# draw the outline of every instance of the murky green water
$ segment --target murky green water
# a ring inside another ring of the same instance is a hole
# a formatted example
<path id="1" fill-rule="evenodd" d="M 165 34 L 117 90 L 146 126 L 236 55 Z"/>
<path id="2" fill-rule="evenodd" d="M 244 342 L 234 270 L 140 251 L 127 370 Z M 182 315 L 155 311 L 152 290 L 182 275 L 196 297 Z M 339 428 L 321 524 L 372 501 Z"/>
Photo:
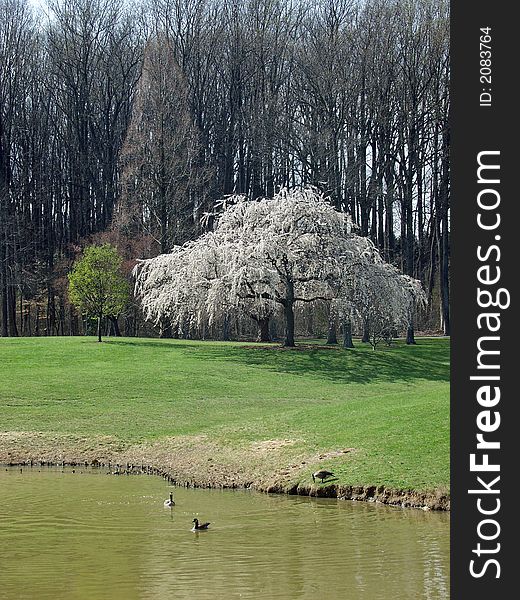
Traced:
<path id="1" fill-rule="evenodd" d="M 449 515 L 344 501 L 266 495 L 243 492 L 173 489 L 176 505 L 172 510 L 162 506 L 170 490 L 161 478 L 142 476 L 107 477 L 105 470 L 76 472 L 34 467 L 20 473 L 20 469 L 0 469 L 0 598 L 41 600 L 224 599 L 232 598 L 293 600 L 299 598 L 365 600 L 411 599 L 446 600 L 449 596 Z M 209 532 L 190 532 L 192 517 L 212 522 Z"/>

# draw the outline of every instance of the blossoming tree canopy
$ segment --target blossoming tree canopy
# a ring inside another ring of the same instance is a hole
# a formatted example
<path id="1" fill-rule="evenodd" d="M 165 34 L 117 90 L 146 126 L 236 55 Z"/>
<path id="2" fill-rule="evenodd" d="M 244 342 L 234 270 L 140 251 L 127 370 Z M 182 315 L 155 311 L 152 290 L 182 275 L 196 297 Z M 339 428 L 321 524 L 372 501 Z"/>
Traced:
<path id="1" fill-rule="evenodd" d="M 352 319 L 359 322 L 360 327 L 368 326 L 370 334 L 370 341 L 374 349 L 379 341 L 383 339 L 388 341 L 393 337 L 394 332 L 412 327 L 414 314 L 416 306 L 425 305 L 427 301 L 426 295 L 419 281 L 400 273 L 396 267 L 384 262 L 371 264 L 369 268 L 358 268 L 354 266 L 354 275 L 337 300 L 339 313 L 348 319 Z"/>
<path id="2" fill-rule="evenodd" d="M 231 273 L 234 293 L 239 297 L 266 301 L 279 306 L 284 314 L 286 327 L 285 345 L 294 346 L 294 304 L 298 302 L 312 302 L 320 299 L 325 300 L 333 298 L 335 285 L 340 285 L 350 264 L 371 259 L 377 252 L 368 240 L 354 234 L 352 223 L 346 214 L 337 211 L 313 187 L 301 190 L 283 190 L 274 197 L 251 202 L 239 197 L 225 210 L 218 222 L 217 231 L 234 240 L 236 244 L 235 260 Z"/>
<path id="3" fill-rule="evenodd" d="M 206 321 L 210 323 L 219 315 L 246 314 L 264 325 L 277 312 L 283 313 L 285 323 L 285 345 L 294 347 L 294 304 L 330 300 L 352 294 L 352 279 L 362 277 L 375 266 L 383 263 L 378 251 L 369 239 L 357 235 L 348 215 L 338 211 L 314 188 L 281 190 L 275 197 L 252 201 L 242 196 L 234 196 L 223 202 L 213 231 L 166 254 L 139 262 L 136 268 L 136 290 L 141 299 L 146 317 L 156 322 L 165 317 L 181 328 Z"/>

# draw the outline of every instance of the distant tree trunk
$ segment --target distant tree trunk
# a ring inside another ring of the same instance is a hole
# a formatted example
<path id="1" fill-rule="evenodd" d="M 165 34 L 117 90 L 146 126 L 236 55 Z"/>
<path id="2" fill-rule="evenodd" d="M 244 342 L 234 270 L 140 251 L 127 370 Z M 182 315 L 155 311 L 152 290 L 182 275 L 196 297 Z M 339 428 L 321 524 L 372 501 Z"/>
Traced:
<path id="1" fill-rule="evenodd" d="M 125 337 L 136 337 L 137 333 L 136 319 L 134 314 L 127 314 L 124 318 L 124 333 Z"/>
<path id="2" fill-rule="evenodd" d="M 2 336 L 6 338 L 9 334 L 8 327 L 8 303 L 7 296 L 8 292 L 7 281 L 7 274 L 5 254 L 5 249 L 3 246 L 3 240 L 0 240 L 0 250 L 1 248 L 0 257 L 1 281 L 1 304 Z"/>
<path id="3" fill-rule="evenodd" d="M 18 337 L 18 332 L 16 316 L 16 293 L 14 287 L 10 287 L 8 295 L 8 315 L 9 323 L 10 335 L 14 337 Z"/>
<path id="4" fill-rule="evenodd" d="M 102 315 L 100 314 L 97 319 L 97 332 L 98 342 L 102 342 L 101 333 Z"/>
<path id="5" fill-rule="evenodd" d="M 257 338 L 259 342 L 271 342 L 270 329 L 270 318 L 261 318 L 257 320 L 258 328 L 258 338 Z"/>
<path id="6" fill-rule="evenodd" d="M 23 334 L 30 337 L 32 335 L 31 326 L 31 311 L 30 306 L 31 305 L 27 304 L 24 311 L 23 318 L 22 330 Z"/>
<path id="7" fill-rule="evenodd" d="M 116 337 L 121 337 L 121 332 L 119 327 L 118 318 L 114 316 L 110 316 L 109 319 L 111 326 L 111 335 L 115 336 Z"/>
<path id="8" fill-rule="evenodd" d="M 394 251 L 394 243 L 395 243 L 393 230 L 394 228 L 393 209 L 394 195 L 394 180 L 392 163 L 388 160 L 385 172 L 386 191 L 385 206 L 385 240 L 384 244 L 385 248 L 385 259 L 389 262 L 393 261 Z"/>
<path id="9" fill-rule="evenodd" d="M 414 328 L 413 326 L 409 326 L 407 330 L 407 332 L 406 343 L 410 345 L 416 344 L 416 342 L 414 336 Z"/>
<path id="10" fill-rule="evenodd" d="M 349 319 L 343 322 L 343 348 L 354 348 L 352 336 L 352 323 Z"/>
<path id="11" fill-rule="evenodd" d="M 8 230 L 7 223 L 8 219 L 10 172 L 10 163 L 8 155 L 7 142 L 5 141 L 3 120 L 4 106 L 0 112 L 0 288 L 1 320 L 2 324 L 1 333 L 3 337 L 9 336 L 8 315 L 8 275 L 7 266 L 8 254 L 7 250 L 8 238 Z"/>
<path id="12" fill-rule="evenodd" d="M 20 328 L 20 332 L 21 336 L 24 336 L 25 321 L 24 317 L 23 304 L 23 295 L 21 292 L 19 299 L 19 310 Z"/>
<path id="13" fill-rule="evenodd" d="M 450 297 L 449 288 L 450 284 L 449 275 L 449 224 L 448 211 L 449 201 L 448 197 L 449 181 L 449 130 L 447 127 L 443 137 L 443 169 L 441 185 L 441 202 L 442 210 L 440 244 L 440 275 L 441 303 L 443 327 L 445 335 L 450 335 Z"/>
<path id="14" fill-rule="evenodd" d="M 74 314 L 72 304 L 68 304 L 68 335 L 73 336 L 74 334 Z"/>
<path id="15" fill-rule="evenodd" d="M 160 324 L 160 338 L 164 338 L 167 339 L 172 338 L 172 329 L 171 324 L 168 323 L 165 319 L 161 319 Z"/>
<path id="16" fill-rule="evenodd" d="M 295 347 L 294 333 L 295 329 L 294 312 L 294 285 L 292 281 L 287 281 L 287 295 L 283 303 L 285 316 L 285 336 L 284 347 Z"/>
<path id="17" fill-rule="evenodd" d="M 59 311 L 58 334 L 64 336 L 65 334 L 65 309 L 64 300 L 63 296 L 60 295 L 59 300 Z"/>
<path id="18" fill-rule="evenodd" d="M 285 336 L 284 346 L 289 347 L 295 347 L 294 330 L 294 310 L 292 302 L 288 302 L 285 307 L 285 317 L 286 321 Z"/>
<path id="19" fill-rule="evenodd" d="M 375 351 L 377 346 L 378 340 L 377 336 L 374 333 L 369 339 L 369 341 L 371 345 L 373 350 Z"/>
<path id="20" fill-rule="evenodd" d="M 53 334 L 55 323 L 55 315 L 54 294 L 50 285 L 48 285 L 47 294 L 47 305 L 46 328 L 46 335 L 48 336 Z"/>
<path id="21" fill-rule="evenodd" d="M 331 323 L 329 322 L 328 334 L 327 338 L 326 345 L 334 345 L 338 343 L 335 323 Z"/>
<path id="22" fill-rule="evenodd" d="M 222 337 L 223 341 L 230 341 L 230 324 L 228 316 L 226 315 L 223 320 L 222 331 Z"/>
<path id="23" fill-rule="evenodd" d="M 276 319 L 272 319 L 270 322 L 269 330 L 270 340 L 272 341 L 277 339 L 278 337 L 278 333 L 277 324 L 278 326 Z"/>
<path id="24" fill-rule="evenodd" d="M 370 341 L 370 331 L 369 322 L 368 320 L 364 320 L 363 327 L 362 343 L 369 343 Z"/>
<path id="25" fill-rule="evenodd" d="M 329 313 L 328 326 L 328 334 L 326 344 L 329 345 L 334 345 L 338 343 L 337 337 L 336 324 L 336 313 L 333 307 L 330 307 Z"/>

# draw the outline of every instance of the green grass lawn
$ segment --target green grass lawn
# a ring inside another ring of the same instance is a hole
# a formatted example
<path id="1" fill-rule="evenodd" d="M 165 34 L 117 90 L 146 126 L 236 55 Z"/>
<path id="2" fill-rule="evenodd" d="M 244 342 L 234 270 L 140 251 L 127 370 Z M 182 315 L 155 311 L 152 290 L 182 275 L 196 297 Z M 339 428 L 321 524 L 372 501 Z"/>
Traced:
<path id="1" fill-rule="evenodd" d="M 342 484 L 382 484 L 396 488 L 432 489 L 449 487 L 449 340 L 424 338 L 415 346 L 407 346 L 402 342 L 375 350 L 358 342 L 354 350 L 332 349 L 281 350 L 231 342 L 205 342 L 130 338 L 112 339 L 101 344 L 89 337 L 0 339 L 0 431 L 45 432 L 85 437 L 112 436 L 132 445 L 171 436 L 196 436 L 202 434 L 220 444 L 239 450 L 261 440 L 293 440 L 300 456 L 348 448 L 355 449 L 341 459 L 317 462 L 316 466 L 331 466 Z M 280 461 L 290 456 L 281 453 Z"/>

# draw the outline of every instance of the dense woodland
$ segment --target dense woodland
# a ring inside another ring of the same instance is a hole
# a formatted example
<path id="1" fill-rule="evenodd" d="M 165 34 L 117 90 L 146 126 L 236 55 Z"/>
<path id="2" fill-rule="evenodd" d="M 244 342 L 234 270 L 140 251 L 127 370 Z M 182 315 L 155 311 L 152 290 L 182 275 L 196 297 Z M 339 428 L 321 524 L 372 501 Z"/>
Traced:
<path id="1" fill-rule="evenodd" d="M 370 237 L 386 260 L 423 283 L 430 303 L 415 325 L 419 329 L 450 331 L 449 318 L 449 2 L 440 0 L 155 0 L 50 0 L 42 10 L 23 0 L 0 0 L 0 332 L 2 336 L 79 334 L 86 327 L 67 297 L 66 274 L 83 248 L 95 242 L 111 242 L 120 250 L 129 278 L 136 259 L 156 256 L 212 230 L 214 215 L 226 195 L 243 194 L 251 198 L 273 196 L 280 188 L 313 185 L 330 198 L 336 209 L 350 213 L 364 236 Z M 131 306 L 119 320 L 122 334 L 149 333 L 136 306 Z M 326 307 L 320 306 L 306 318 L 306 334 L 319 333 L 327 323 Z"/>

